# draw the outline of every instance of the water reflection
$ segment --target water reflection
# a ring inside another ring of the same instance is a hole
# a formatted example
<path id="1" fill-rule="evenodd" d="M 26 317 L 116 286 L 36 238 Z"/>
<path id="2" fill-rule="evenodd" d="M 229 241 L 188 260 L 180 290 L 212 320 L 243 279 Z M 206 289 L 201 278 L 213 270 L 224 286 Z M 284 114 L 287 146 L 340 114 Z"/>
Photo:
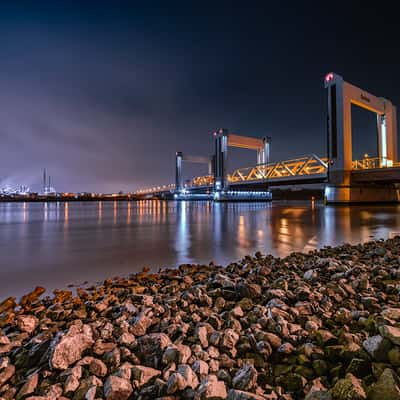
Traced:
<path id="1" fill-rule="evenodd" d="M 27 221 L 27 203 L 25 202 L 23 203 L 23 207 L 22 218 L 24 223 L 28 222 Z"/>
<path id="2" fill-rule="evenodd" d="M 131 222 L 131 202 L 127 202 L 127 224 L 129 225 Z"/>
<path id="3" fill-rule="evenodd" d="M 64 226 L 68 225 L 69 215 L 69 204 L 70 203 L 66 202 L 64 204 Z"/>
<path id="4" fill-rule="evenodd" d="M 117 222 L 118 210 L 118 202 L 116 201 L 114 201 L 113 206 L 113 218 L 114 226 Z"/>
<path id="5" fill-rule="evenodd" d="M 177 231 L 175 245 L 175 250 L 178 255 L 177 260 L 178 264 L 191 263 L 192 261 L 189 255 L 190 254 L 191 240 L 191 235 L 188 222 L 188 211 L 189 205 L 187 201 L 182 201 L 177 204 L 176 223 L 177 227 Z"/>
<path id="6" fill-rule="evenodd" d="M 0 297 L 17 292 L 21 293 L 37 284 L 53 287 L 86 280 L 93 281 L 112 275 L 124 274 L 139 270 L 146 265 L 156 267 L 171 266 L 191 262 L 214 262 L 224 264 L 257 251 L 283 256 L 293 251 L 308 251 L 324 245 L 334 245 L 346 242 L 368 241 L 372 238 L 387 238 L 395 232 L 400 232 L 400 207 L 395 205 L 379 206 L 326 207 L 318 202 L 301 202 L 264 204 L 246 203 L 170 202 L 145 200 L 140 202 L 54 203 L 0 203 Z"/>
<path id="7" fill-rule="evenodd" d="M 99 201 L 98 204 L 98 220 L 97 218 L 98 224 L 101 224 L 102 218 L 102 203 L 103 205 L 102 201 Z"/>

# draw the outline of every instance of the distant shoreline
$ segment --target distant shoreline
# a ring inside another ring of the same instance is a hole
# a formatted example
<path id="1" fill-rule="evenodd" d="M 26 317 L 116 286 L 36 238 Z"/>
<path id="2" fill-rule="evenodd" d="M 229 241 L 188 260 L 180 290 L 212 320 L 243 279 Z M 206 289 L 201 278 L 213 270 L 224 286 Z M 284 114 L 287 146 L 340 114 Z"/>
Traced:
<path id="1" fill-rule="evenodd" d="M 39 198 L 0 198 L 0 203 L 39 203 L 70 202 L 89 202 L 108 201 L 112 202 L 113 201 L 133 201 L 142 200 L 135 197 L 121 196 L 115 197 L 111 197 L 105 196 L 107 197 L 77 197 L 79 198 L 73 197 Z"/>

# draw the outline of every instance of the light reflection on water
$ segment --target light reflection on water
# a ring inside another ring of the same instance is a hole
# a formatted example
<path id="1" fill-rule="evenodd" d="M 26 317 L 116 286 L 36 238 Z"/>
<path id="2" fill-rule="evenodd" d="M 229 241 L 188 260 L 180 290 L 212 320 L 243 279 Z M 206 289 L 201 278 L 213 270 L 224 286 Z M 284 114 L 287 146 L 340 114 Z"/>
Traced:
<path id="1" fill-rule="evenodd" d="M 136 202 L 40 203 L 0 203 L 0 298 L 13 294 L 20 295 L 36 285 L 42 285 L 50 288 L 63 287 L 69 283 L 80 283 L 86 280 L 95 281 L 111 276 L 126 274 L 141 270 L 145 265 L 155 269 L 187 263 L 214 262 L 225 264 L 257 251 L 283 256 L 293 251 L 308 251 L 324 245 L 334 245 L 346 242 L 368 241 L 372 238 L 387 238 L 395 232 L 400 232 L 400 206 L 393 205 L 379 206 L 325 207 L 319 202 L 229 203 L 141 201 Z"/>

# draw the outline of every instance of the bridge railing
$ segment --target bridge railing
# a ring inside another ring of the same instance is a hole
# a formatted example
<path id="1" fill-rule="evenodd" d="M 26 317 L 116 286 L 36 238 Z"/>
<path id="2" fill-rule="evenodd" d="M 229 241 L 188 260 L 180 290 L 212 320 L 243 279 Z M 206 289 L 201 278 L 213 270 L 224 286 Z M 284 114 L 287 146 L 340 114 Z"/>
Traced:
<path id="1" fill-rule="evenodd" d="M 150 188 L 142 189 L 137 190 L 137 191 L 133 193 L 139 195 L 144 195 L 148 194 L 157 193 L 176 190 L 175 189 L 175 184 L 170 184 L 166 185 L 156 186 Z"/>
<path id="2" fill-rule="evenodd" d="M 376 169 L 379 168 L 389 168 L 396 167 L 400 166 L 399 162 L 394 163 L 393 161 L 385 158 L 373 157 L 366 157 L 360 160 L 356 160 L 352 161 L 352 169 L 355 170 Z"/>
<path id="3" fill-rule="evenodd" d="M 326 173 L 328 167 L 326 158 L 320 158 L 314 154 L 290 160 L 282 161 L 275 163 L 259 165 L 253 167 L 236 169 L 228 178 L 229 182 L 233 183 L 238 182 L 244 182 L 269 179 L 267 180 L 289 177 L 295 177 L 305 175 L 313 175 Z"/>
<path id="4" fill-rule="evenodd" d="M 185 187 L 195 187 L 212 186 L 214 183 L 214 176 L 212 175 L 208 175 L 204 176 L 201 176 L 193 178 L 190 182 L 191 183 L 186 184 Z"/>

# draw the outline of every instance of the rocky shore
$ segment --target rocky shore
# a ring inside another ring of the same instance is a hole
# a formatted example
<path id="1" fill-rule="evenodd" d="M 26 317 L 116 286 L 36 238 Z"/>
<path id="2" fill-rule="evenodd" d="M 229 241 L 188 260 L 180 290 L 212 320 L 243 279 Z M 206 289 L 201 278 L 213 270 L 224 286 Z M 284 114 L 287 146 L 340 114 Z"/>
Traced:
<path id="1" fill-rule="evenodd" d="M 0 400 L 21 399 L 121 400 L 136 399 L 201 399 L 260 400 L 264 399 L 351 400 L 400 400 L 400 237 L 389 240 L 327 248 L 306 254 L 294 253 L 283 259 L 257 254 L 223 268 L 215 265 L 186 265 L 152 274 L 145 271 L 125 278 L 113 278 L 87 288 L 78 288 L 76 294 L 68 291 L 55 291 L 52 296 L 43 297 L 44 289 L 39 288 L 19 300 L 9 298 L 0 303 Z"/>

